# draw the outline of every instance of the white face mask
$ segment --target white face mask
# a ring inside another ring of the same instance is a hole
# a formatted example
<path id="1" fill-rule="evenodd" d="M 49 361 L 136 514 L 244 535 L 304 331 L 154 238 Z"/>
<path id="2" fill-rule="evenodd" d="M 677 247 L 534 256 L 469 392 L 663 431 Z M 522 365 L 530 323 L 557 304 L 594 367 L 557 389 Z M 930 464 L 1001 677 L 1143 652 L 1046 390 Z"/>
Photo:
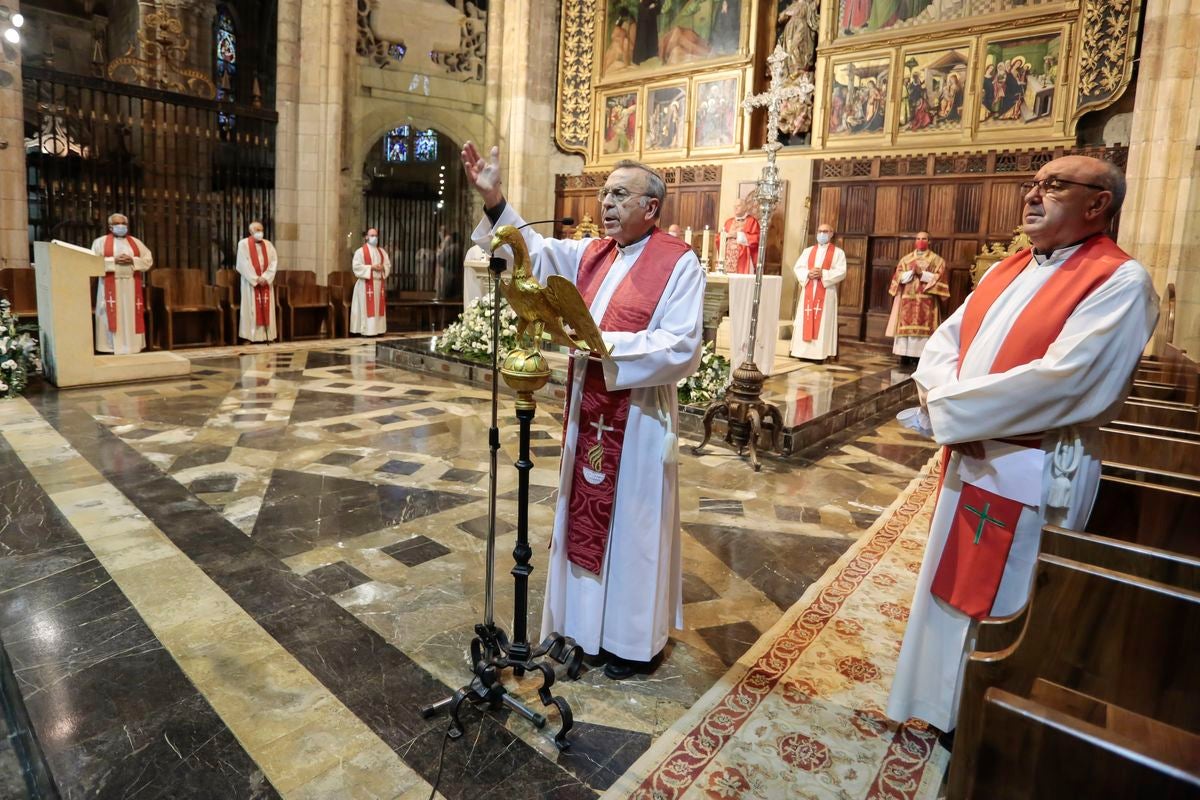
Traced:
<path id="1" fill-rule="evenodd" d="M 827 245 L 831 241 L 832 237 L 832 233 L 822 232 L 818 232 L 816 235 L 816 241 L 821 245 Z"/>
<path id="2" fill-rule="evenodd" d="M 252 231 L 252 237 L 257 241 L 261 241 L 264 237 L 263 231 Z"/>
<path id="3" fill-rule="evenodd" d="M 368 243 L 373 246 L 378 244 L 378 236 L 368 236 Z"/>
<path id="4" fill-rule="evenodd" d="M 114 224 L 111 229 L 114 236 L 119 237 L 125 237 L 128 232 L 128 227 L 124 224 Z"/>

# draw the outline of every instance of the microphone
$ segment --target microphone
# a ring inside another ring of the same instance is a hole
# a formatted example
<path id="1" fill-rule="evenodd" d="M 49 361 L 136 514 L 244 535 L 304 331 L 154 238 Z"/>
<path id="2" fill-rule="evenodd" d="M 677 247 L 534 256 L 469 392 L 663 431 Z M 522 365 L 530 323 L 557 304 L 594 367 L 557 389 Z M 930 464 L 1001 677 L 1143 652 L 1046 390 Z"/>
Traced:
<path id="1" fill-rule="evenodd" d="M 553 219 L 546 219 L 538 221 L 527 222 L 520 226 L 518 226 L 518 230 L 532 225 L 548 223 L 556 223 L 569 226 L 575 224 L 575 219 L 570 216 L 565 216 L 565 217 Z"/>
<path id="2" fill-rule="evenodd" d="M 517 228 L 519 230 L 532 225 L 548 223 L 558 223 L 564 225 L 573 225 L 575 221 L 573 217 L 569 216 L 560 218 L 556 218 L 527 222 Z M 497 275 L 505 271 L 507 267 L 505 260 L 501 257 L 493 255 L 489 261 L 489 270 Z"/>

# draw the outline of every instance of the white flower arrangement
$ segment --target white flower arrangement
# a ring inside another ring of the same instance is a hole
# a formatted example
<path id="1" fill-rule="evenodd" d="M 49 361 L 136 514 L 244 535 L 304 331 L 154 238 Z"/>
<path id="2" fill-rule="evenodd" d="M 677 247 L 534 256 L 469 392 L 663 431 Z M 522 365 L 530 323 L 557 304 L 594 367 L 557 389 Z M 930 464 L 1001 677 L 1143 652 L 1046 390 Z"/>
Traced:
<path id="1" fill-rule="evenodd" d="M 730 361 L 716 352 L 713 342 L 706 342 L 703 346 L 700 364 L 693 374 L 678 383 L 679 405 L 704 406 L 724 394 L 730 380 Z"/>
<path id="2" fill-rule="evenodd" d="M 448 326 L 438 339 L 436 347 L 439 352 L 482 363 L 491 363 L 492 294 L 484 294 L 465 309 L 458 321 Z M 715 352 L 712 342 L 703 345 L 701 361 L 697 371 L 677 384 L 680 405 L 703 406 L 723 394 L 730 380 L 730 361 Z M 500 360 L 504 358 L 508 351 L 516 346 L 516 328 L 517 316 L 501 297 Z"/>
<path id="3" fill-rule="evenodd" d="M 0 398 L 9 398 L 17 396 L 23 392 L 27 384 L 29 375 L 37 370 L 38 347 L 35 339 L 27 333 L 17 333 L 17 317 L 10 312 L 10 302 L 6 299 L 0 299 Z"/>
<path id="4" fill-rule="evenodd" d="M 447 327 L 438 339 L 437 350 L 446 354 L 484 363 L 491 362 L 492 304 L 492 293 L 481 296 L 466 308 L 458 320 Z M 516 346 L 516 327 L 517 317 L 502 296 L 500 314 L 500 350 L 499 357 L 502 361 L 508 351 Z"/>

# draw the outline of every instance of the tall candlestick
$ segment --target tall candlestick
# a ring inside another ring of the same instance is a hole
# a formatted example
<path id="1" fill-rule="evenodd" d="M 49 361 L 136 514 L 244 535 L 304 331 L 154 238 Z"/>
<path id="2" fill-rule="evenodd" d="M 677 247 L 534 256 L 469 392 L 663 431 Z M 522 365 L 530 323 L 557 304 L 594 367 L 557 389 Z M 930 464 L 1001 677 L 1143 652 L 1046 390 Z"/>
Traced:
<path id="1" fill-rule="evenodd" d="M 683 238 L 685 243 L 690 246 L 692 245 L 693 235 L 692 228 L 689 226 L 685 229 Z"/>
<path id="2" fill-rule="evenodd" d="M 709 255 L 711 232 L 708 226 L 706 225 L 702 234 L 702 246 L 701 261 L 707 265 L 709 260 Z"/>

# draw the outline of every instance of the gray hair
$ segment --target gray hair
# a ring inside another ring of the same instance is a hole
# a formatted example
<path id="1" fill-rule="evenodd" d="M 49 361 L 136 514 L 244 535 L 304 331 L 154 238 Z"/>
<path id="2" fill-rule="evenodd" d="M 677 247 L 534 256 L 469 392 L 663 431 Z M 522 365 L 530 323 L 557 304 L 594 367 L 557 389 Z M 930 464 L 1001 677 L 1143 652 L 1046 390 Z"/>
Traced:
<path id="1" fill-rule="evenodd" d="M 253 220 L 247 224 L 247 231 L 254 226 L 257 225 L 265 231 L 265 227 L 261 221 L 257 220 Z"/>
<path id="2" fill-rule="evenodd" d="M 646 175 L 646 197 L 658 199 L 658 207 L 655 215 L 656 219 L 660 215 L 666 194 L 666 186 L 660 175 L 653 169 L 644 163 L 631 159 L 624 159 L 614 164 L 613 171 L 620 169 L 637 169 L 643 171 Z"/>
<path id="3" fill-rule="evenodd" d="M 114 224 L 115 218 L 120 217 L 127 221 L 128 217 L 123 213 L 119 212 L 115 212 L 110 214 L 108 218 L 108 224 L 110 225 Z"/>
<path id="4" fill-rule="evenodd" d="M 1112 195 L 1112 200 L 1107 211 L 1109 220 L 1114 218 L 1120 211 L 1126 195 L 1126 181 L 1124 173 L 1119 166 L 1110 161 L 1103 161 L 1103 169 L 1098 182 Z"/>

